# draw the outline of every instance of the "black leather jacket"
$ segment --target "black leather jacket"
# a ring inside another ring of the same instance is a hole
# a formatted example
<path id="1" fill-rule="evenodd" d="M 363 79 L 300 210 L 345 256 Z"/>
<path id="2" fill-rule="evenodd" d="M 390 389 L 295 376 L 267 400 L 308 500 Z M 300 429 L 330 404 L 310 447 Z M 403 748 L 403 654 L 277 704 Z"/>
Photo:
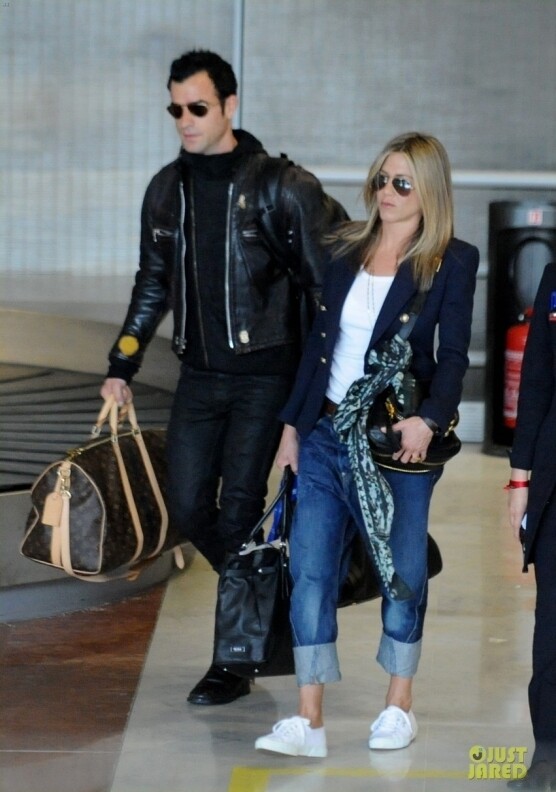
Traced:
<path id="1" fill-rule="evenodd" d="M 342 207 L 323 191 L 319 181 L 312 174 L 286 160 L 269 157 L 257 140 L 245 132 L 235 131 L 236 136 L 248 136 L 251 148 L 238 167 L 228 193 L 226 260 L 225 264 L 226 322 L 229 347 L 238 355 L 294 342 L 300 328 L 291 318 L 301 289 L 309 306 L 317 303 L 322 280 L 323 258 L 320 239 L 331 225 L 348 217 Z M 179 356 L 185 349 L 186 303 L 185 252 L 187 243 L 184 228 L 193 227 L 195 220 L 190 196 L 191 185 L 184 173 L 183 164 L 178 158 L 154 176 L 145 193 L 141 217 L 140 262 L 128 312 L 121 331 L 109 355 L 110 365 L 109 375 L 130 380 L 141 364 L 145 349 L 167 311 L 172 309 L 174 317 L 173 349 Z"/>

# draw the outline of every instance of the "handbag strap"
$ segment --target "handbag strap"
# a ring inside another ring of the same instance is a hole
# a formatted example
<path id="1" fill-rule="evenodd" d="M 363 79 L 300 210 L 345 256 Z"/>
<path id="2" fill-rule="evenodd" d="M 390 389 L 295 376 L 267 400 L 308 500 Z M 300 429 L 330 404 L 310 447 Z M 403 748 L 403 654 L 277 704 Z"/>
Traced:
<path id="1" fill-rule="evenodd" d="M 108 418 L 109 424 L 112 434 L 117 434 L 123 427 L 124 421 L 128 422 L 132 430 L 140 431 L 133 402 L 129 402 L 120 406 L 112 394 L 104 401 L 96 420 L 91 430 L 91 436 L 95 437 L 99 435 Z"/>
<path id="2" fill-rule="evenodd" d="M 407 340 L 412 331 L 430 290 L 430 285 L 429 288 L 423 291 L 418 292 L 413 299 L 408 311 L 408 319 L 403 325 L 397 334 L 402 340 Z M 435 257 L 436 268 L 435 273 L 438 273 L 442 265 L 442 257 Z"/>
<path id="3" fill-rule="evenodd" d="M 120 409 L 114 397 L 110 396 L 102 407 L 93 429 L 97 435 L 108 416 L 113 450 L 116 457 L 124 491 L 137 536 L 138 544 L 133 560 L 138 557 L 143 547 L 144 539 L 140 521 L 124 461 L 118 443 L 120 427 L 126 419 L 132 428 L 132 435 L 136 443 L 154 496 L 160 513 L 160 519 L 159 538 L 156 546 L 148 557 L 155 557 L 161 552 L 167 537 L 169 521 L 168 514 L 164 500 L 152 463 L 139 426 L 133 402 L 129 402 Z M 177 563 L 181 569 L 180 559 L 176 558 Z"/>
<path id="4" fill-rule="evenodd" d="M 59 524 L 52 527 L 51 558 L 51 563 L 57 566 L 61 566 L 67 574 L 83 581 L 102 583 L 117 580 L 124 580 L 132 581 L 136 580 L 143 569 L 154 562 L 155 558 L 151 556 L 117 574 L 105 574 L 101 573 L 91 574 L 77 572 L 73 569 L 71 557 L 70 505 L 71 491 L 71 462 L 64 460 L 61 464 L 58 478 L 61 483 L 61 487 L 57 487 L 62 499 L 62 505 Z M 174 549 L 174 562 L 178 568 L 182 569 L 186 566 L 182 550 L 179 546 Z"/>
<path id="5" fill-rule="evenodd" d="M 288 509 L 290 508 L 289 497 L 293 480 L 293 473 L 290 466 L 285 466 L 281 482 L 277 493 L 269 505 L 260 519 L 252 530 L 243 547 L 246 547 L 252 542 L 256 541 L 257 535 L 280 501 L 283 500 L 283 505 L 281 518 L 279 526 L 279 541 L 284 543 L 287 538 Z"/>
<path id="6" fill-rule="evenodd" d="M 136 549 L 129 562 L 132 563 L 138 559 L 143 549 L 144 541 L 144 536 L 138 511 L 127 471 L 119 443 L 118 433 L 117 432 L 111 434 L 111 445 L 117 464 L 123 489 L 130 514 L 136 537 Z M 116 404 L 116 414 L 118 409 Z"/>
<path id="7" fill-rule="evenodd" d="M 155 557 L 160 553 L 166 541 L 168 530 L 169 521 L 168 514 L 162 493 L 145 442 L 138 424 L 135 409 L 131 401 L 126 406 L 126 416 L 132 428 L 132 434 L 139 450 L 148 479 L 160 513 L 160 519 L 159 540 L 156 547 L 148 557 Z M 118 418 L 122 420 L 122 413 L 118 414 L 118 410 L 117 405 L 112 405 L 110 413 L 110 425 L 113 439 L 118 430 Z"/>
<path id="8" fill-rule="evenodd" d="M 402 340 L 407 340 L 412 331 L 422 309 L 425 301 L 428 294 L 428 290 L 418 292 L 411 304 L 408 311 L 408 319 L 401 327 L 397 334 Z"/>

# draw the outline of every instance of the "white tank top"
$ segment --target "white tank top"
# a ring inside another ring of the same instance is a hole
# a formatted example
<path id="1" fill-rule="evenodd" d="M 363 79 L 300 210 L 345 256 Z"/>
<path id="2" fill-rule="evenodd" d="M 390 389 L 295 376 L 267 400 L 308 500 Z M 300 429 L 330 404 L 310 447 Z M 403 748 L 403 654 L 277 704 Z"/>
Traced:
<path id="1" fill-rule="evenodd" d="M 362 268 L 355 278 L 353 285 L 347 295 L 342 309 L 339 332 L 333 354 L 331 369 L 326 395 L 331 400 L 337 404 L 341 402 L 352 382 L 363 376 L 365 356 L 377 318 L 395 276 L 379 276 L 371 275 Z"/>

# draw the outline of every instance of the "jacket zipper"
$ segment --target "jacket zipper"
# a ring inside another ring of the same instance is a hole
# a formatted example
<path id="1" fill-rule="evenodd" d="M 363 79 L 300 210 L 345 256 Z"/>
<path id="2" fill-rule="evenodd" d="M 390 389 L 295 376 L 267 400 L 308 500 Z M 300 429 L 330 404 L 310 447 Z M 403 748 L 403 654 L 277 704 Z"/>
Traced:
<path id="1" fill-rule="evenodd" d="M 156 228 L 152 228 L 152 237 L 154 242 L 156 243 L 159 237 L 163 238 L 172 236 L 172 232 L 166 229 Z"/>
<path id="2" fill-rule="evenodd" d="M 180 224 L 179 235 L 182 253 L 181 260 L 182 275 L 181 284 L 181 293 L 182 311 L 181 324 L 173 338 L 173 344 L 177 354 L 182 354 L 186 346 L 185 333 L 186 311 L 186 304 L 185 300 L 186 294 L 185 269 L 185 263 L 186 243 L 184 231 L 185 207 L 185 200 L 182 187 L 180 191 Z M 154 243 L 158 243 L 158 238 L 167 238 L 173 236 L 173 232 L 167 229 L 155 227 L 151 232 Z"/>
<path id="3" fill-rule="evenodd" d="M 196 218 L 193 194 L 193 186 L 190 180 L 189 189 L 190 199 L 191 235 L 192 266 L 193 270 L 199 327 L 203 358 L 208 370 L 209 364 L 202 313 L 202 309 L 198 277 L 198 267 L 196 243 Z"/>
<path id="4" fill-rule="evenodd" d="M 230 302 L 230 289 L 229 285 L 230 275 L 230 262 L 231 216 L 233 183 L 230 183 L 228 190 L 228 201 L 227 212 L 226 235 L 225 258 L 225 291 L 226 305 L 225 305 L 228 342 L 230 348 L 234 350 L 234 343 L 232 334 Z"/>
<path id="5" fill-rule="evenodd" d="M 183 353 L 186 347 L 185 331 L 186 321 L 186 273 L 185 269 L 186 249 L 187 245 L 184 228 L 185 218 L 185 197 L 183 184 L 181 181 L 180 198 L 180 227 L 181 257 L 181 292 L 182 308 L 181 325 L 179 329 L 179 335 L 175 340 L 177 352 L 179 354 Z"/>

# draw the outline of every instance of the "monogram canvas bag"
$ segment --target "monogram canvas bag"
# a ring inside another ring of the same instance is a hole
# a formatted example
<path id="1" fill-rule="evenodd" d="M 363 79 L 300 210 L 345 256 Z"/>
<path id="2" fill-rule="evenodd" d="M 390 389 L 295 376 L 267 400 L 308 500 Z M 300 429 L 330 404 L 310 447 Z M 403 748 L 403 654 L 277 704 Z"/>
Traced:
<path id="1" fill-rule="evenodd" d="M 67 574 L 89 581 L 104 581 L 119 577 L 136 577 L 142 568 L 168 549 L 173 549 L 177 566 L 184 568 L 183 554 L 176 537 L 170 529 L 165 501 L 166 460 L 165 455 L 165 431 L 152 429 L 141 432 L 132 403 L 125 407 L 125 416 L 131 428 L 125 432 L 120 422 L 118 404 L 112 399 L 105 402 L 92 431 L 93 439 L 81 447 L 70 450 L 65 458 L 49 465 L 34 483 L 31 492 L 32 504 L 20 550 L 27 558 L 64 570 Z M 109 418 L 110 435 L 102 437 L 101 430 Z"/>

